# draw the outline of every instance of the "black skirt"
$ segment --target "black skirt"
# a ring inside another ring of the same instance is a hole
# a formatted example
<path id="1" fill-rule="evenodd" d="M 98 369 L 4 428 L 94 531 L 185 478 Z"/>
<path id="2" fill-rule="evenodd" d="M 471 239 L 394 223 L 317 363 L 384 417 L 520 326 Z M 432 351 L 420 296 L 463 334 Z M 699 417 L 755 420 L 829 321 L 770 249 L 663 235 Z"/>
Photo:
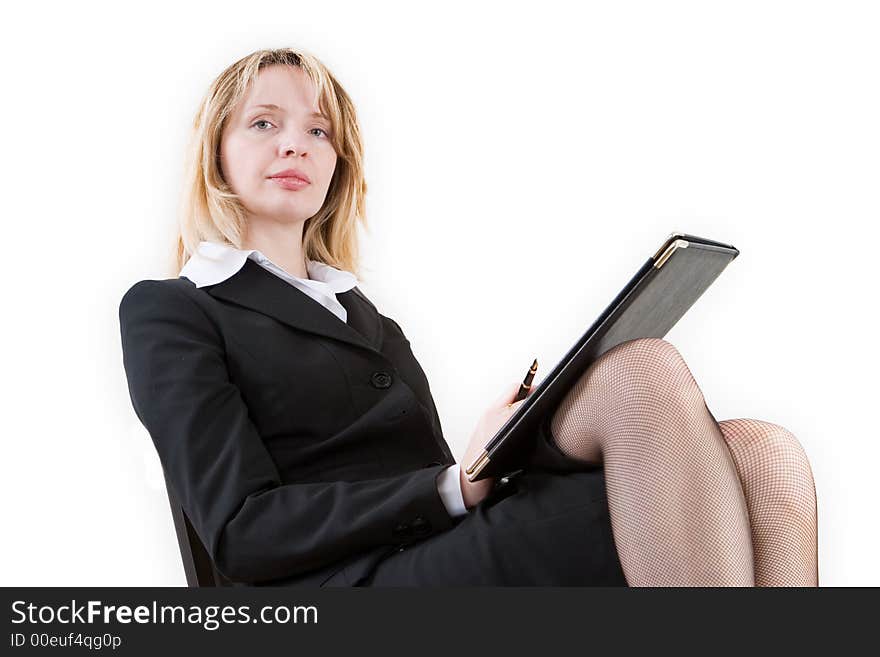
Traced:
<path id="1" fill-rule="evenodd" d="M 627 586 L 616 550 L 609 517 L 603 468 L 599 465 L 580 463 L 568 457 L 557 448 L 551 437 L 548 417 L 536 437 L 535 449 L 526 467 L 505 483 L 499 483 L 489 496 L 467 514 L 457 518 L 455 526 L 449 530 L 382 555 L 367 572 L 340 571 L 325 585 L 381 587 L 394 586 Z"/>

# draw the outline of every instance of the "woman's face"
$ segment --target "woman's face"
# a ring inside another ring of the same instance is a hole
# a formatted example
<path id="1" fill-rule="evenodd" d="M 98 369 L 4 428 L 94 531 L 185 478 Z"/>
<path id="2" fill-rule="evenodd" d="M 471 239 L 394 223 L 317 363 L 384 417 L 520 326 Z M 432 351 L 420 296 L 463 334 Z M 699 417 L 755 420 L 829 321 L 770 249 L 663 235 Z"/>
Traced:
<path id="1" fill-rule="evenodd" d="M 253 86 L 228 118 L 221 139 L 221 165 L 224 178 L 241 200 L 250 215 L 250 220 L 265 220 L 287 223 L 304 221 L 316 214 L 323 204 L 335 169 L 337 155 L 328 137 L 331 127 L 329 119 L 310 115 L 318 110 L 313 87 L 307 75 L 300 68 L 284 65 L 274 65 L 260 70 Z M 271 176 L 288 169 L 297 169 L 311 181 L 303 185 Z M 257 107 L 274 104 L 277 108 Z"/>

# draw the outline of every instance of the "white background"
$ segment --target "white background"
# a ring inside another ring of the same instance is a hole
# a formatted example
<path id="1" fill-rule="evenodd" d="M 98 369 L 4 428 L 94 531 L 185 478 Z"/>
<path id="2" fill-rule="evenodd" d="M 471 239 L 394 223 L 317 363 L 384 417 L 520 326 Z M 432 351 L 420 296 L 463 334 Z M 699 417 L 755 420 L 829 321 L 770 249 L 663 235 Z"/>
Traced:
<path id="1" fill-rule="evenodd" d="M 2 298 L 2 496 L 4 525 L 0 578 L 3 585 L 186 585 L 158 460 L 131 406 L 121 359 L 117 304 L 128 287 L 142 278 L 165 278 L 165 255 L 172 240 L 185 137 L 197 103 L 215 75 L 235 60 L 260 47 L 301 46 L 323 59 L 353 97 L 365 134 L 370 230 L 362 235 L 367 272 L 361 287 L 383 312 L 401 323 L 430 381 L 448 442 L 459 459 L 484 407 L 539 358 L 539 381 L 672 230 L 732 243 L 742 252 L 667 336 L 687 361 L 717 419 L 758 418 L 781 424 L 797 434 L 810 459 L 818 493 L 821 585 L 879 585 L 878 480 L 876 279 L 880 209 L 880 17 L 876 3 L 834 2 L 452 3 L 212 2 L 162 5 L 101 3 L 5 4 L 0 17 L 4 96 L 2 106 L 4 215 Z"/>

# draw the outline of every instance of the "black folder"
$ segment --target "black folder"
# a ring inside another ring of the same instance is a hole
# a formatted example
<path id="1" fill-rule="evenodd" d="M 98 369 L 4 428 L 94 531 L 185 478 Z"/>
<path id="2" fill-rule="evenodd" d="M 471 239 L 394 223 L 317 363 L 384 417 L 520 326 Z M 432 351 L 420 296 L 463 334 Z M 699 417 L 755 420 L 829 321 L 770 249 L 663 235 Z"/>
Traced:
<path id="1" fill-rule="evenodd" d="M 534 441 L 540 425 L 555 409 L 577 380 L 595 360 L 614 346 L 630 340 L 649 337 L 663 338 L 668 332 L 737 255 L 739 251 L 731 245 L 683 233 L 672 233 L 636 273 L 606 309 L 543 380 L 528 395 L 517 410 L 487 443 L 484 449 L 471 463 L 463 464 L 468 481 L 474 482 L 485 478 L 509 475 L 524 466 L 534 447 Z"/>

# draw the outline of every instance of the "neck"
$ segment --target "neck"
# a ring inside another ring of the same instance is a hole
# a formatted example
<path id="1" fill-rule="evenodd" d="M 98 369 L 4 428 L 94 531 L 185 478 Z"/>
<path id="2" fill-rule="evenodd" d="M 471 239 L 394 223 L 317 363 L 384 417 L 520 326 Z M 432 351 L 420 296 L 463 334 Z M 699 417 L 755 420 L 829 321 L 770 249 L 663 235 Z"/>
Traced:
<path id="1" fill-rule="evenodd" d="M 289 224 L 251 219 L 248 223 L 247 231 L 242 243 L 242 248 L 247 250 L 254 249 L 258 250 L 290 275 L 302 278 L 309 278 L 302 247 L 302 236 L 303 222 Z"/>

